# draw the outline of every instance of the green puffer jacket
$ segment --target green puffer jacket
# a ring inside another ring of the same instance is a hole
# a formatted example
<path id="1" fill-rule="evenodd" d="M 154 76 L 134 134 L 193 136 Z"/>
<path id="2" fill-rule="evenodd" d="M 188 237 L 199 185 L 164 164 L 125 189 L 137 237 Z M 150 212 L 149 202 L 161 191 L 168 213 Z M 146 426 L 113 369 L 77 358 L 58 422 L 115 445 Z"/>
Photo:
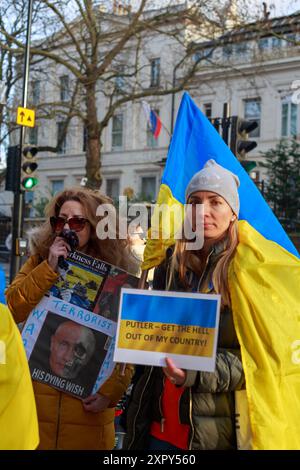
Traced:
<path id="1" fill-rule="evenodd" d="M 240 355 L 240 350 L 233 323 L 232 315 L 229 307 L 221 310 L 215 373 L 188 371 L 185 385 L 186 389 L 181 397 L 180 405 L 178 411 L 181 423 L 190 425 L 189 448 L 193 450 L 223 450 L 236 448 L 234 391 L 244 388 L 244 377 Z M 160 405 L 164 384 L 164 374 L 161 368 L 153 367 L 145 367 L 134 388 L 127 413 L 127 434 L 125 440 L 125 449 L 146 449 L 150 426 L 152 421 L 163 422 L 164 419 Z M 215 247 L 210 254 L 206 269 L 200 280 L 193 272 L 188 272 L 189 282 L 192 291 L 203 291 L 213 293 L 210 279 L 220 248 Z M 169 262 L 166 261 L 155 270 L 153 288 L 159 290 L 165 290 Z M 176 278 L 169 290 L 184 291 L 186 290 Z"/>

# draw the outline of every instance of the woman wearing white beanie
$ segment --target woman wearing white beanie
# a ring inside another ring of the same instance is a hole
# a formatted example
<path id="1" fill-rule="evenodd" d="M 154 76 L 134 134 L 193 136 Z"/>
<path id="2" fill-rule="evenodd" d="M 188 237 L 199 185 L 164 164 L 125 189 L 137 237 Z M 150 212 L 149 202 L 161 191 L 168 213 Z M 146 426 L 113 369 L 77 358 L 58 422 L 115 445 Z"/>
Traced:
<path id="1" fill-rule="evenodd" d="M 164 263 L 156 269 L 152 288 L 162 290 L 189 291 L 221 294 L 222 302 L 215 373 L 179 370 L 171 359 L 167 359 L 167 368 L 146 368 L 135 387 L 131 404 L 128 411 L 128 430 L 125 444 L 128 449 L 139 449 L 146 448 L 160 450 L 183 449 L 232 449 L 236 448 L 234 391 L 244 388 L 245 383 L 239 345 L 232 318 L 227 276 L 228 267 L 238 243 L 237 228 L 237 220 L 239 212 L 238 177 L 219 165 L 213 160 L 209 160 L 203 169 L 194 175 L 186 189 L 186 202 L 192 205 L 192 217 L 194 226 L 196 213 L 193 209 L 198 203 L 203 205 L 203 226 L 204 243 L 202 249 L 195 251 L 187 249 L 188 243 L 184 238 L 178 241 Z"/>
<path id="2" fill-rule="evenodd" d="M 221 308 L 215 372 L 192 371 L 179 369 L 172 360 L 166 359 L 166 368 L 145 368 L 135 387 L 128 413 L 127 448 L 214 450 L 243 449 L 266 450 L 300 450 L 300 386 L 299 375 L 300 353 L 299 293 L 300 277 L 300 263 L 297 257 L 275 242 L 267 239 L 246 220 L 238 220 L 240 204 L 238 190 L 239 178 L 210 159 L 203 169 L 194 175 L 186 189 L 186 202 L 191 209 L 191 218 L 187 217 L 196 233 L 202 232 L 203 247 L 199 249 L 183 236 L 177 242 L 163 263 L 155 270 L 153 289 L 193 292 L 216 293 L 221 295 Z M 203 211 L 196 211 L 200 203 Z M 243 204 L 253 204 L 250 199 Z M 196 221 L 200 212 L 200 224 Z"/>

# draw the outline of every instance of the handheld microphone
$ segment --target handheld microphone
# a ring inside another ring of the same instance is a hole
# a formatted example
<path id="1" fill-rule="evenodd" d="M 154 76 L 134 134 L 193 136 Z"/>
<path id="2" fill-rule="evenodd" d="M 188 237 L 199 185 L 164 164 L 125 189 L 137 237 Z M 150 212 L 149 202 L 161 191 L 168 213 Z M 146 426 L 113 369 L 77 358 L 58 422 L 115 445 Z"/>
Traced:
<path id="1" fill-rule="evenodd" d="M 79 244 L 79 240 L 77 235 L 75 231 L 67 229 L 63 229 L 59 236 L 65 239 L 66 242 L 70 245 L 71 251 L 73 251 L 77 248 Z M 64 258 L 65 257 L 61 255 L 58 259 L 58 266 L 62 269 L 66 269 L 68 266 Z"/>

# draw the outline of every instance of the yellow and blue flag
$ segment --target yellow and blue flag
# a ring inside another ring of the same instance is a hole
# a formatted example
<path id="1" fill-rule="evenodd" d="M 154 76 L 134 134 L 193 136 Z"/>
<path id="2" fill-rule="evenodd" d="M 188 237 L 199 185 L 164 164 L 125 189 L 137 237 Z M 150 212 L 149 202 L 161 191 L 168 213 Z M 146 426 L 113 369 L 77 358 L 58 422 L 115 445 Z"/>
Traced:
<path id="1" fill-rule="evenodd" d="M 240 345 L 246 383 L 247 409 L 238 409 L 241 415 L 241 424 L 248 412 L 251 434 L 251 448 L 255 450 L 300 450 L 300 310 L 299 292 L 300 280 L 300 260 L 273 241 L 267 240 L 245 221 L 239 221 L 239 244 L 229 269 L 228 277 L 234 323 Z"/>
<path id="2" fill-rule="evenodd" d="M 262 235 L 267 239 L 275 242 L 293 254 L 299 256 L 296 249 L 281 225 L 252 180 L 218 133 L 187 93 L 184 93 L 178 113 L 174 132 L 170 146 L 166 164 L 156 205 L 167 204 L 168 206 L 177 205 L 183 207 L 185 200 L 185 190 L 189 182 L 195 173 L 202 169 L 209 159 L 213 159 L 219 164 L 237 175 L 240 180 L 239 194 L 240 200 L 240 209 L 239 220 L 245 220 Z M 159 264 L 164 259 L 166 248 L 174 243 L 173 235 L 168 240 L 160 239 L 151 239 L 151 229 L 144 254 L 142 269 L 149 269 Z M 176 220 L 174 220 L 173 234 L 177 232 Z"/>
<path id="3" fill-rule="evenodd" d="M 207 160 L 212 159 L 238 176 L 240 180 L 239 194 L 240 200 L 239 243 L 234 257 L 229 267 L 228 277 L 234 324 L 240 344 L 243 366 L 246 382 L 247 407 L 242 411 L 249 416 L 251 435 L 251 449 L 300 449 L 300 303 L 299 299 L 300 271 L 299 254 L 270 208 L 251 179 L 208 120 L 197 107 L 186 92 L 181 103 L 158 198 L 157 204 L 177 205 L 183 208 L 185 201 L 185 189 L 192 176 L 204 166 Z M 144 256 L 143 270 L 158 265 L 164 258 L 166 248 L 175 242 L 171 236 L 169 240 L 148 240 Z M 175 223 L 173 235 L 178 228 Z"/>
<path id="4" fill-rule="evenodd" d="M 5 274 L 1 266 L 0 267 L 0 302 L 4 304 L 6 304 L 6 301 L 4 293 L 5 291 L 6 285 L 5 278 Z"/>

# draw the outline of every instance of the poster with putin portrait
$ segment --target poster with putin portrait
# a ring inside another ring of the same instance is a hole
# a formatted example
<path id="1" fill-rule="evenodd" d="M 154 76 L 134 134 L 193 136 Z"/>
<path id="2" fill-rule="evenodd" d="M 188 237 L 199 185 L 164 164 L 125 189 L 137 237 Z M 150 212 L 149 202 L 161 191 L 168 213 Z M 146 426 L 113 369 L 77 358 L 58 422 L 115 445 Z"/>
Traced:
<path id="1" fill-rule="evenodd" d="M 22 332 L 22 336 L 28 358 L 32 379 L 48 385 L 78 398 L 83 399 L 96 392 L 112 373 L 114 366 L 113 357 L 120 292 L 122 285 L 136 287 L 138 282 L 137 278 L 116 267 L 78 252 L 73 252 L 67 259 L 58 279 L 49 292 L 33 310 L 27 320 Z"/>

